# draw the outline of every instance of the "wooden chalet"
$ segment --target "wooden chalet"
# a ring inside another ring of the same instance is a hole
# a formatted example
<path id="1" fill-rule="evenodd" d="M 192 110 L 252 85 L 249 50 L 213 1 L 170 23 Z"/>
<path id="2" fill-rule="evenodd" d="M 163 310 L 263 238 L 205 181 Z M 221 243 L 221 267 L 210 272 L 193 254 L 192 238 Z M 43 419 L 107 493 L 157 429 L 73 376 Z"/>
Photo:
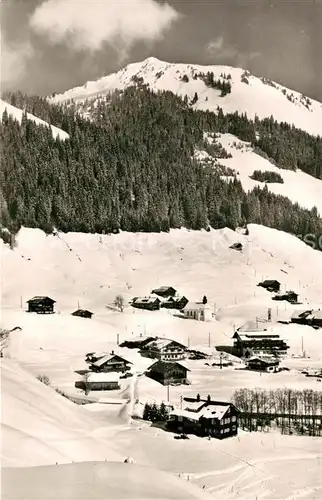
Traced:
<path id="1" fill-rule="evenodd" d="M 162 361 L 175 361 L 185 359 L 186 355 L 186 346 L 176 341 L 168 339 L 161 338 L 157 338 L 144 345 L 140 351 L 141 355 L 149 357 L 158 359 Z"/>
<path id="2" fill-rule="evenodd" d="M 173 410 L 169 415 L 169 419 L 167 422 L 167 428 L 172 431 L 182 433 L 189 433 L 201 436 L 208 436 L 221 439 L 237 435 L 238 431 L 238 417 L 239 411 L 232 403 L 212 400 L 209 395 L 207 399 L 201 399 L 197 396 L 196 398 L 184 398 L 184 404 L 183 408 Z"/>
<path id="3" fill-rule="evenodd" d="M 291 323 L 306 325 L 308 325 L 310 320 L 310 316 L 312 315 L 313 311 L 314 310 L 306 310 L 302 311 L 297 311 L 293 313 L 290 319 Z"/>
<path id="4" fill-rule="evenodd" d="M 272 354 L 281 356 L 286 354 L 289 347 L 283 339 L 282 340 L 278 334 L 271 333 L 264 330 L 250 331 L 238 330 L 233 334 L 234 344 L 234 349 L 237 356 L 248 358 L 257 354 Z"/>
<path id="5" fill-rule="evenodd" d="M 121 357 L 121 356 L 117 355 L 113 353 L 105 355 L 90 365 L 90 370 L 97 372 L 121 372 L 123 373 L 129 370 L 132 363 Z"/>
<path id="6" fill-rule="evenodd" d="M 163 308 L 172 309 L 182 310 L 188 303 L 189 302 L 187 298 L 183 296 L 181 297 L 169 297 L 168 299 L 161 303 L 161 307 Z"/>
<path id="7" fill-rule="evenodd" d="M 287 291 L 283 294 L 279 294 L 272 297 L 272 300 L 283 301 L 283 300 L 287 301 L 292 304 L 297 304 L 298 302 L 298 294 L 293 291 Z"/>
<path id="8" fill-rule="evenodd" d="M 189 384 L 187 377 L 187 372 L 190 370 L 179 363 L 174 361 L 163 361 L 159 360 L 149 367 L 146 373 L 147 376 L 153 379 L 163 385 L 174 385 Z"/>
<path id="9" fill-rule="evenodd" d="M 322 312 L 319 308 L 318 310 L 308 310 L 300 312 L 293 313 L 291 317 L 291 323 L 295 323 L 305 325 L 312 326 L 316 328 L 322 328 Z"/>
<path id="10" fill-rule="evenodd" d="M 54 313 L 54 305 L 56 301 L 46 296 L 36 296 L 31 299 L 27 301 L 28 307 L 28 312 L 35 312 L 39 314 L 52 313 Z"/>
<path id="11" fill-rule="evenodd" d="M 265 288 L 267 291 L 272 292 L 276 292 L 276 293 L 280 291 L 281 283 L 276 280 L 265 280 L 262 282 L 258 283 L 257 287 L 258 286 Z"/>
<path id="12" fill-rule="evenodd" d="M 155 310 L 159 310 L 160 308 L 161 300 L 157 297 L 134 297 L 130 303 L 132 307 L 142 309 L 154 311 Z"/>
<path id="13" fill-rule="evenodd" d="M 269 356 L 251 356 L 251 357 L 247 359 L 247 367 L 249 370 L 269 372 L 277 372 L 279 367 L 280 361 L 277 357 Z"/>
<path id="14" fill-rule="evenodd" d="M 159 296 L 163 298 L 173 297 L 175 296 L 177 292 L 173 287 L 169 286 L 161 286 L 161 287 L 154 289 L 153 289 L 151 293 Z"/>
<path id="15" fill-rule="evenodd" d="M 93 315 L 93 313 L 87 310 L 79 309 L 72 313 L 73 316 L 77 316 L 78 317 L 91 319 Z"/>

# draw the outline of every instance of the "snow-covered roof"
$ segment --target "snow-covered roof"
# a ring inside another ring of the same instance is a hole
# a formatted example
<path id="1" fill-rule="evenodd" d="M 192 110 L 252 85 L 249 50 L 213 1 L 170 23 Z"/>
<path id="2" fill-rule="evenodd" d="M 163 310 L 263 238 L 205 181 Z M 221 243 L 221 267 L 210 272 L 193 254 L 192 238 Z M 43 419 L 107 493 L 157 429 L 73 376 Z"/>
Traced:
<path id="1" fill-rule="evenodd" d="M 120 356 L 116 354 L 109 354 L 105 356 L 104 356 L 94 363 L 93 364 L 94 366 L 99 367 L 108 362 L 114 359 L 114 358 L 118 358 L 118 359 L 123 361 L 128 364 L 133 364 Z"/>
<path id="2" fill-rule="evenodd" d="M 152 340 L 147 344 L 146 345 L 147 348 L 156 347 L 157 349 L 161 349 L 164 348 L 173 343 L 183 347 L 185 347 L 184 345 L 174 340 L 161 338 L 157 338 L 159 339 Z"/>
<path id="3" fill-rule="evenodd" d="M 252 361 L 258 360 L 263 362 L 266 363 L 279 363 L 279 359 L 274 356 L 265 355 L 261 355 L 257 356 L 255 355 L 248 358 L 247 362 Z"/>
<path id="4" fill-rule="evenodd" d="M 292 313 L 291 318 L 300 318 L 304 319 L 312 313 L 312 310 L 303 310 L 299 311 L 296 311 Z"/>
<path id="5" fill-rule="evenodd" d="M 161 300 L 157 297 L 153 296 L 149 296 L 147 297 L 137 297 L 133 298 L 132 303 L 142 303 L 146 304 L 149 303 L 153 303 Z"/>
<path id="6" fill-rule="evenodd" d="M 47 296 L 34 296 L 33 298 L 28 300 L 27 303 L 41 303 L 45 301 L 46 301 L 50 302 L 55 303 L 56 301 Z"/>
<path id="7" fill-rule="evenodd" d="M 181 416 L 193 420 L 197 421 L 201 418 L 216 418 L 221 420 L 229 408 L 229 405 L 212 404 L 208 404 L 204 402 L 200 402 L 199 404 L 207 405 L 201 408 L 200 411 L 196 412 L 189 411 L 186 406 L 184 409 L 177 409 L 172 411 L 169 415 Z M 189 403 L 190 408 L 191 403 Z"/>
<path id="8" fill-rule="evenodd" d="M 196 411 L 198 410 L 206 404 L 205 401 L 198 401 L 194 402 L 189 402 L 185 407 L 186 410 Z"/>
<path id="9" fill-rule="evenodd" d="M 159 292 L 165 292 L 170 289 L 174 290 L 174 288 L 170 286 L 159 286 L 161 287 L 156 287 L 158 288 L 153 289 L 152 293 Z"/>
<path id="10" fill-rule="evenodd" d="M 237 332 L 236 332 L 239 338 L 244 341 L 258 340 L 265 339 L 279 339 L 280 337 L 278 334 L 270 332 L 265 331 L 259 332 L 243 332 L 239 331 Z"/>
<path id="11" fill-rule="evenodd" d="M 87 375 L 86 380 L 88 382 L 110 382 L 117 381 L 119 380 L 119 376 L 118 374 L 114 372 L 110 372 L 104 373 L 105 372 L 102 372 L 98 373 L 91 373 Z"/>

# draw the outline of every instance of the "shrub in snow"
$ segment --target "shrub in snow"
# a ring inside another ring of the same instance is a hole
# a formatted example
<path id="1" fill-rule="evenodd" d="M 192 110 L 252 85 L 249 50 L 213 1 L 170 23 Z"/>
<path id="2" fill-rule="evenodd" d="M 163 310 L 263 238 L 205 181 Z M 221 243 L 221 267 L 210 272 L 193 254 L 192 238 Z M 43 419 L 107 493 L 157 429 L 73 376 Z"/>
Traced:
<path id="1" fill-rule="evenodd" d="M 51 382 L 48 376 L 44 375 L 38 375 L 36 378 L 41 382 L 48 386 L 52 383 Z"/>

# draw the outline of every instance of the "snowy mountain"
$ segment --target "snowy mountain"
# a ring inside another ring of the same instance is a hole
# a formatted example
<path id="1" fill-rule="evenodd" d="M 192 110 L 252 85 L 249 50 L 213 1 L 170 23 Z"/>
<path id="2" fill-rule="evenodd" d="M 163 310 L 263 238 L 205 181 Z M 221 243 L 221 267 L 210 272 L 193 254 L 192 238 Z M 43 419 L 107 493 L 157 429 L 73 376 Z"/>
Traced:
<path id="1" fill-rule="evenodd" d="M 240 180 L 245 191 L 250 191 L 257 186 L 262 187 L 267 186 L 268 190 L 275 194 L 288 197 L 293 203 L 297 203 L 303 208 L 311 209 L 316 207 L 321 217 L 322 213 L 322 181 L 300 170 L 295 171 L 280 168 L 266 158 L 257 153 L 250 143 L 242 141 L 234 135 L 226 133 L 227 134 L 217 134 L 215 138 L 205 135 L 206 140 L 210 144 L 214 143 L 219 144 L 227 151 L 229 158 L 216 159 L 207 152 L 203 150 L 195 150 L 195 157 L 201 164 L 206 165 L 212 164 L 214 168 L 220 168 L 219 164 L 227 168 L 227 172 L 237 176 L 238 180 Z M 259 171 L 269 173 L 273 172 L 277 174 L 282 178 L 282 182 L 261 182 L 252 178 L 254 171 Z M 227 180 L 231 178 L 230 176 L 225 176 Z"/>
<path id="2" fill-rule="evenodd" d="M 27 113 L 28 119 L 39 125 L 50 127 L 54 138 L 58 137 L 62 140 L 66 139 L 70 136 L 66 132 L 52 125 L 51 125 L 30 113 Z M 20 122 L 21 122 L 23 114 L 23 110 L 11 105 L 4 101 L 0 99 L 0 119 L 1 119 L 5 110 L 7 110 L 7 114 L 11 116 Z"/>
<path id="3" fill-rule="evenodd" d="M 178 64 L 168 63 L 151 57 L 141 62 L 130 64 L 116 73 L 104 77 L 96 81 L 89 81 L 84 85 L 56 95 L 48 100 L 55 103 L 64 102 L 72 99 L 77 102 L 82 102 L 99 98 L 117 89 L 121 90 L 138 83 L 147 84 L 151 91 L 167 90 L 184 97 L 186 94 L 194 109 L 216 111 L 218 106 L 222 108 L 224 113 L 238 112 L 247 114 L 250 119 L 256 116 L 262 119 L 272 116 L 279 122 L 286 122 L 313 135 L 322 135 L 322 104 L 266 78 L 259 78 L 240 68 L 235 68 L 227 66 L 204 66 L 188 64 Z M 218 88 L 210 87 L 205 82 L 207 72 L 212 72 L 215 84 Z M 227 88 L 223 91 L 219 88 L 223 86 Z M 195 93 L 198 97 L 195 103 Z"/>

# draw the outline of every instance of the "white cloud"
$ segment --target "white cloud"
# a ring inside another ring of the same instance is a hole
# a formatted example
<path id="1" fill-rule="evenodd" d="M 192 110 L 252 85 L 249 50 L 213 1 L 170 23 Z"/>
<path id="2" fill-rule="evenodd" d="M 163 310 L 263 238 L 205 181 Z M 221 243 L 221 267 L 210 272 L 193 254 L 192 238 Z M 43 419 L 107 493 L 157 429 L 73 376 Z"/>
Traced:
<path id="1" fill-rule="evenodd" d="M 90 50 L 95 51 L 101 49 L 104 43 L 108 42 L 124 57 L 130 47 L 137 41 L 148 41 L 152 42 L 159 39 L 164 35 L 164 31 L 178 19 L 179 15 L 169 4 L 160 4 L 153 0 L 45 0 L 41 5 L 37 7 L 30 19 L 30 25 L 36 33 L 46 36 L 52 44 L 67 42 L 75 50 Z"/>
<path id="2" fill-rule="evenodd" d="M 1 54 L 1 83 L 4 88 L 9 84 L 13 84 L 17 83 L 25 72 L 28 62 L 33 55 L 34 51 L 30 43 L 28 42 L 13 45 L 9 45 L 3 35 L 0 36 Z"/>
<path id="3" fill-rule="evenodd" d="M 238 65 L 241 66 L 247 65 L 249 61 L 262 55 L 258 52 L 254 52 L 247 54 L 240 51 L 235 47 L 225 43 L 224 36 L 219 36 L 208 43 L 205 48 L 208 54 L 214 57 L 223 61 L 235 60 Z"/>

